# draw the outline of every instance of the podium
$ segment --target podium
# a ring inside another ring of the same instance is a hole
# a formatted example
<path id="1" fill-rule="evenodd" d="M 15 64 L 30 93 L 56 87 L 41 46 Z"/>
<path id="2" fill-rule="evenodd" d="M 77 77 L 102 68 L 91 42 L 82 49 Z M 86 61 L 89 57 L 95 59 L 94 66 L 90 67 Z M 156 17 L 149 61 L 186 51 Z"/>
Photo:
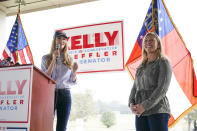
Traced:
<path id="1" fill-rule="evenodd" d="M 0 69 L 0 131 L 53 131 L 53 127 L 54 105 L 54 91 L 55 81 L 52 79 L 45 73 L 33 65 L 20 65 L 22 66 L 2 67 Z"/>

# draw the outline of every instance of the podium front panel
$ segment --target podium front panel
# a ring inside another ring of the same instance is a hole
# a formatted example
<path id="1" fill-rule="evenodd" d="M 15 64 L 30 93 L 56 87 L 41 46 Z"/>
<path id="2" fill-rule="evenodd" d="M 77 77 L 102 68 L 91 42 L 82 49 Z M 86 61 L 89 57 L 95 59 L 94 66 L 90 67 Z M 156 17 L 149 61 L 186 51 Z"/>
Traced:
<path id="1" fill-rule="evenodd" d="M 0 130 L 7 131 L 25 131 L 29 129 L 30 123 L 31 102 L 32 83 L 33 71 L 33 66 L 22 66 L 18 67 L 10 67 L 0 68 Z"/>
<path id="2" fill-rule="evenodd" d="M 21 65 L 23 66 L 6 67 L 0 68 L 0 131 L 53 131 L 53 126 L 54 104 L 54 91 L 55 81 L 46 74 L 39 69 L 32 65 Z"/>

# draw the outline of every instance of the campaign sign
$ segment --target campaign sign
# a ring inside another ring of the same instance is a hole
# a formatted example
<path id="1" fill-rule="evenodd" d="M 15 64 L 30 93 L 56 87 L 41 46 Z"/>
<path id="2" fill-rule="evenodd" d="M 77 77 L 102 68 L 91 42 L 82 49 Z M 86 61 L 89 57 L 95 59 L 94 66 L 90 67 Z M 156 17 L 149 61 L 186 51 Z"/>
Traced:
<path id="1" fill-rule="evenodd" d="M 63 31 L 67 34 L 68 38 L 68 51 L 69 55 L 73 58 L 73 61 L 78 63 L 79 66 L 78 73 L 102 72 L 105 71 L 119 71 L 124 70 L 124 64 L 123 33 L 123 21 L 117 21 L 113 22 L 103 23 L 76 27 L 71 28 L 61 29 Z"/>
<path id="2" fill-rule="evenodd" d="M 31 101 L 31 92 L 32 74 L 33 66 L 28 66 L 24 67 L 22 66 L 20 67 L 19 67 L 0 68 L 0 125 L 1 129 L 6 128 L 6 130 L 14 130 L 14 129 L 6 127 L 5 128 L 6 123 L 29 123 L 30 117 Z M 25 130 L 20 128 L 17 130 Z"/>

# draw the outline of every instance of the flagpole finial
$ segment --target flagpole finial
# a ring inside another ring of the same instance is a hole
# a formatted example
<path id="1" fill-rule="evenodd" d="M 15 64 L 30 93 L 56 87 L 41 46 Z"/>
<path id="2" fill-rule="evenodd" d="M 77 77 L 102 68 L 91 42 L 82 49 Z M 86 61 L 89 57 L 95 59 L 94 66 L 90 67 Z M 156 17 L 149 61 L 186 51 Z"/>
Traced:
<path id="1" fill-rule="evenodd" d="M 26 5 L 25 0 L 17 0 L 14 2 L 18 3 L 18 13 L 20 13 L 20 9 L 21 5 L 25 5 L 25 3 Z"/>

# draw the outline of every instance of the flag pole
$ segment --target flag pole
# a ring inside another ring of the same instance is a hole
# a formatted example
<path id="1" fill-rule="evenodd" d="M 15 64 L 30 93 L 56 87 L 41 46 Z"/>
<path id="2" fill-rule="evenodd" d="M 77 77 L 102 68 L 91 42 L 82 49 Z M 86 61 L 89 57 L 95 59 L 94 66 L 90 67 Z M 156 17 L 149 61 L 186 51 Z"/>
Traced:
<path id="1" fill-rule="evenodd" d="M 154 18 L 154 5 L 153 7 L 154 3 L 154 0 L 152 0 L 152 27 L 153 25 L 152 31 L 155 31 L 155 26 L 154 23 L 155 25 Z"/>
<path id="2" fill-rule="evenodd" d="M 21 23 L 20 22 L 21 26 L 21 27 L 23 30 L 24 31 L 20 16 L 20 6 L 23 1 L 24 6 L 25 4 L 25 2 L 26 1 L 22 0 L 17 1 L 19 2 L 18 15 L 17 13 L 18 17 L 17 20 L 18 18 L 17 22 L 19 27 L 19 19 Z M 18 56 L 18 35 L 17 36 L 17 58 Z M 32 61 L 31 61 L 33 65 L 34 63 L 33 56 L 31 50 L 30 51 L 32 57 Z M 24 32 L 25 38 L 27 42 L 28 47 L 29 45 L 29 44 L 26 37 L 25 32 Z M 18 26 L 18 30 L 19 32 L 19 28 Z M 20 33 L 16 33 L 18 34 Z"/>
<path id="3" fill-rule="evenodd" d="M 20 10 L 21 0 L 19 2 L 18 11 L 18 15 L 20 12 Z"/>
<path id="4" fill-rule="evenodd" d="M 18 42 L 19 28 L 19 20 L 20 10 L 21 0 L 19 0 L 18 3 L 18 7 L 17 20 L 17 26 L 18 24 L 17 31 L 17 46 L 16 59 L 16 64 L 18 61 Z"/>

